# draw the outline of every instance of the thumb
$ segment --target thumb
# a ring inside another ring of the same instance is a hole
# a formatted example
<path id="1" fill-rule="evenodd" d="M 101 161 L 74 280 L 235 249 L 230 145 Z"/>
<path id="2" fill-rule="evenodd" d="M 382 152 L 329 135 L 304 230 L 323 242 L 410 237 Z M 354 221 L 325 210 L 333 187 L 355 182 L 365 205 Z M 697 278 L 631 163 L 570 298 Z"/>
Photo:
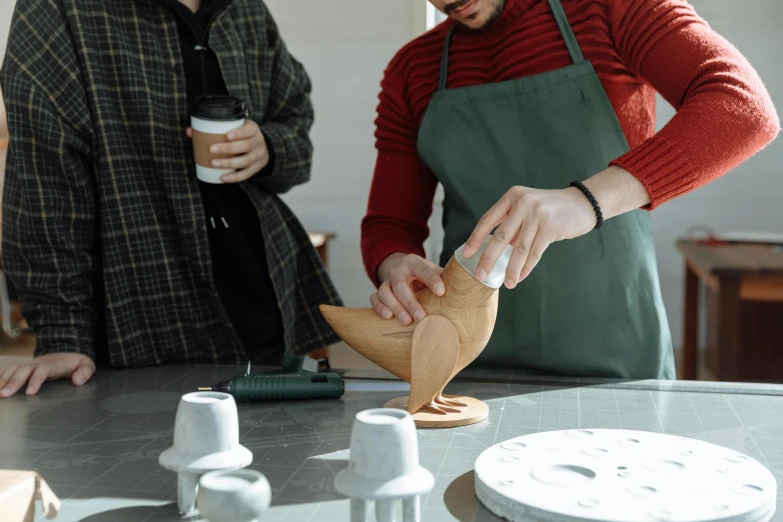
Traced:
<path id="1" fill-rule="evenodd" d="M 95 367 L 93 362 L 90 359 L 86 358 L 79 365 L 73 374 L 72 379 L 73 385 L 80 386 L 86 383 L 91 378 L 95 371 Z"/>

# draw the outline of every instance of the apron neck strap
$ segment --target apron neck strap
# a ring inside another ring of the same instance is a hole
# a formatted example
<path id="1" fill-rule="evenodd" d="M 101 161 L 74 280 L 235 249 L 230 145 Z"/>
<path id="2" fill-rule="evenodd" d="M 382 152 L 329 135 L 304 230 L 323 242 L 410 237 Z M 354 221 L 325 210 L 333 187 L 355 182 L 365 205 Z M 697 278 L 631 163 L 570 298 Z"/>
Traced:
<path id="1" fill-rule="evenodd" d="M 550 6 L 570 54 L 574 64 L 583 62 L 584 58 L 582 52 L 565 13 L 560 0 L 548 0 Z"/>
<path id="2" fill-rule="evenodd" d="M 580 63 L 585 61 L 580 47 L 566 16 L 561 4 L 560 0 L 548 0 L 549 4 L 572 59 L 575 64 Z M 456 23 L 452 22 L 448 32 L 443 46 L 438 91 L 445 91 L 447 85 L 450 48 L 454 28 Z"/>
<path id="3" fill-rule="evenodd" d="M 452 22 L 446 37 L 443 47 L 440 71 L 440 75 L 438 91 L 442 91 L 446 90 L 448 74 L 449 57 L 450 49 L 450 45 L 454 28 L 454 23 Z"/>

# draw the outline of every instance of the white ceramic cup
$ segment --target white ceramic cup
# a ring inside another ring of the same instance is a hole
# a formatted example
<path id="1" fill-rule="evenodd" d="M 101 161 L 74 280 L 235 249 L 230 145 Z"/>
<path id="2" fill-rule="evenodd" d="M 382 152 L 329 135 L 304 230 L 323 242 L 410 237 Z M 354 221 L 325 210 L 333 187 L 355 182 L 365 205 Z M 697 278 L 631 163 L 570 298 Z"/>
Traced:
<path id="1" fill-rule="evenodd" d="M 271 489 L 269 483 L 264 475 L 258 471 L 247 469 L 226 470 L 207 473 L 200 478 L 197 499 L 197 506 L 201 514 L 211 522 L 252 522 L 260 519 L 263 512 L 267 510 L 271 503 Z"/>
<path id="2" fill-rule="evenodd" d="M 211 166 L 211 161 L 214 156 L 208 149 L 213 143 L 222 143 L 226 141 L 225 134 L 241 127 L 245 124 L 246 111 L 244 105 L 235 97 L 220 95 L 210 95 L 197 98 L 191 109 L 191 125 L 193 132 L 193 147 L 197 178 L 203 182 L 215 184 L 222 184 L 221 175 L 236 171 L 234 169 L 216 168 Z"/>
<path id="3" fill-rule="evenodd" d="M 362 411 L 357 414 L 353 426 L 350 444 L 350 458 L 348 467 L 340 472 L 335 479 L 335 488 L 341 493 L 352 498 L 371 500 L 405 498 L 423 494 L 431 490 L 434 485 L 434 475 L 419 464 L 418 442 L 416 430 L 412 416 L 404 410 L 385 408 L 379 408 Z"/>

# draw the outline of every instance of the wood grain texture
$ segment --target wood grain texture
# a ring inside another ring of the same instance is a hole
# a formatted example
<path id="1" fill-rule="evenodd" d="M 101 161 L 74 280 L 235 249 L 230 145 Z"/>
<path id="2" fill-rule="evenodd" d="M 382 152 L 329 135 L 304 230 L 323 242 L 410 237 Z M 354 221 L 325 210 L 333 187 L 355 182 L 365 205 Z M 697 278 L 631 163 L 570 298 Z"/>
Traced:
<path id="1" fill-rule="evenodd" d="M 459 401 L 450 401 L 446 404 L 432 404 L 446 386 L 458 373 L 475 360 L 487 345 L 495 325 L 498 302 L 498 290 L 483 285 L 464 270 L 452 256 L 441 275 L 446 289 L 444 296 L 437 296 L 427 288 L 416 294 L 428 317 L 440 317 L 449 321 L 456 332 L 458 345 L 456 364 L 448 377 L 431 383 L 435 392 L 426 402 L 428 409 L 439 408 L 451 414 L 458 408 L 470 408 Z M 321 312 L 334 330 L 346 343 L 363 356 L 405 381 L 411 383 L 413 389 L 417 388 L 417 383 L 412 381 L 412 352 L 417 324 L 403 326 L 397 319 L 383 319 L 371 308 L 347 308 L 322 305 Z M 445 353 L 450 349 L 444 340 L 439 340 L 438 354 Z M 417 375 L 434 375 L 430 369 L 417 369 Z M 421 400 L 417 395 L 417 403 Z"/>
<path id="2" fill-rule="evenodd" d="M 720 342 L 720 350 L 718 356 L 717 378 L 721 381 L 736 381 L 739 373 L 739 365 L 741 356 L 740 315 L 739 282 L 737 278 L 723 277 L 720 283 L 720 288 L 718 293 L 719 311 L 717 319 Z"/>
<path id="3" fill-rule="evenodd" d="M 783 302 L 778 302 L 739 300 L 733 316 L 730 308 L 726 313 L 722 310 L 725 305 L 733 306 L 731 300 L 727 303 L 726 296 L 708 289 L 705 293 L 707 327 L 703 341 L 705 346 L 705 367 L 701 369 L 698 376 L 699 380 L 783 383 L 783 320 Z M 728 352 L 731 360 L 727 361 L 724 352 Z M 732 357 L 731 350 L 736 350 Z"/>
<path id="4" fill-rule="evenodd" d="M 783 302 L 783 275 L 779 276 L 753 276 L 743 277 L 740 282 L 740 299 L 750 301 L 779 302 Z"/>
<path id="5" fill-rule="evenodd" d="M 783 275 L 783 255 L 770 245 L 745 243 L 731 243 L 719 245 L 708 245 L 688 240 L 681 240 L 676 243 L 678 249 L 692 264 L 696 265 L 695 270 L 703 278 L 703 274 L 717 275 L 740 274 L 744 275 L 759 274 Z"/>
<path id="6" fill-rule="evenodd" d="M 783 336 L 779 312 L 783 307 L 783 254 L 779 249 L 767 244 L 737 243 L 710 245 L 682 239 L 677 245 L 686 258 L 683 361 L 683 378 L 688 379 L 699 379 L 698 356 L 700 283 L 705 283 L 707 300 L 707 332 L 705 356 L 706 369 L 719 381 L 747 381 L 780 382 L 783 378 L 780 363 L 783 358 L 780 348 Z"/>
<path id="7" fill-rule="evenodd" d="M 690 264 L 686 262 L 684 291 L 685 295 L 684 320 L 683 365 L 683 369 L 682 373 L 685 380 L 696 380 L 698 377 L 698 339 L 699 295 L 699 278 L 695 271 L 691 269 Z"/>
<path id="8" fill-rule="evenodd" d="M 477 423 L 485 420 L 488 416 L 488 408 L 487 404 L 481 401 L 470 397 L 451 395 L 444 396 L 451 401 L 458 402 L 466 404 L 466 407 L 462 408 L 459 413 L 435 413 L 429 410 L 420 410 L 412 414 L 415 425 L 420 428 L 447 428 L 463 426 Z M 394 408 L 407 410 L 407 404 L 410 396 L 405 396 L 389 401 L 383 405 L 386 408 Z"/>
<path id="9" fill-rule="evenodd" d="M 413 336 L 411 358 L 411 391 L 408 406 L 408 412 L 413 413 L 431 402 L 433 398 L 439 395 L 443 387 L 442 383 L 447 382 L 451 379 L 459 357 L 459 339 L 457 331 L 451 321 L 442 316 L 435 315 L 426 317 L 417 325 Z"/>

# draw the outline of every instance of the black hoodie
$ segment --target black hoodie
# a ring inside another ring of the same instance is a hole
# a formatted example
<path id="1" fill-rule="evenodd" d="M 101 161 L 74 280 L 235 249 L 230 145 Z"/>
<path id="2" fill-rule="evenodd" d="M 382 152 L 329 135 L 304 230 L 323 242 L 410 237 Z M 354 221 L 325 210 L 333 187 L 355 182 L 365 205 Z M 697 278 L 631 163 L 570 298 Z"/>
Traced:
<path id="1" fill-rule="evenodd" d="M 278 364 L 284 350 L 282 319 L 269 275 L 263 237 L 256 208 L 239 184 L 218 185 L 199 182 L 207 222 L 216 288 L 226 311 L 253 364 Z M 201 94 L 228 94 L 215 53 L 210 50 L 207 42 L 210 23 L 233 0 L 202 0 L 200 8 L 195 14 L 186 6 L 177 0 L 157 0 L 175 13 L 183 56 L 189 105 Z M 270 156 L 270 164 L 265 168 L 271 168 L 274 158 Z"/>

